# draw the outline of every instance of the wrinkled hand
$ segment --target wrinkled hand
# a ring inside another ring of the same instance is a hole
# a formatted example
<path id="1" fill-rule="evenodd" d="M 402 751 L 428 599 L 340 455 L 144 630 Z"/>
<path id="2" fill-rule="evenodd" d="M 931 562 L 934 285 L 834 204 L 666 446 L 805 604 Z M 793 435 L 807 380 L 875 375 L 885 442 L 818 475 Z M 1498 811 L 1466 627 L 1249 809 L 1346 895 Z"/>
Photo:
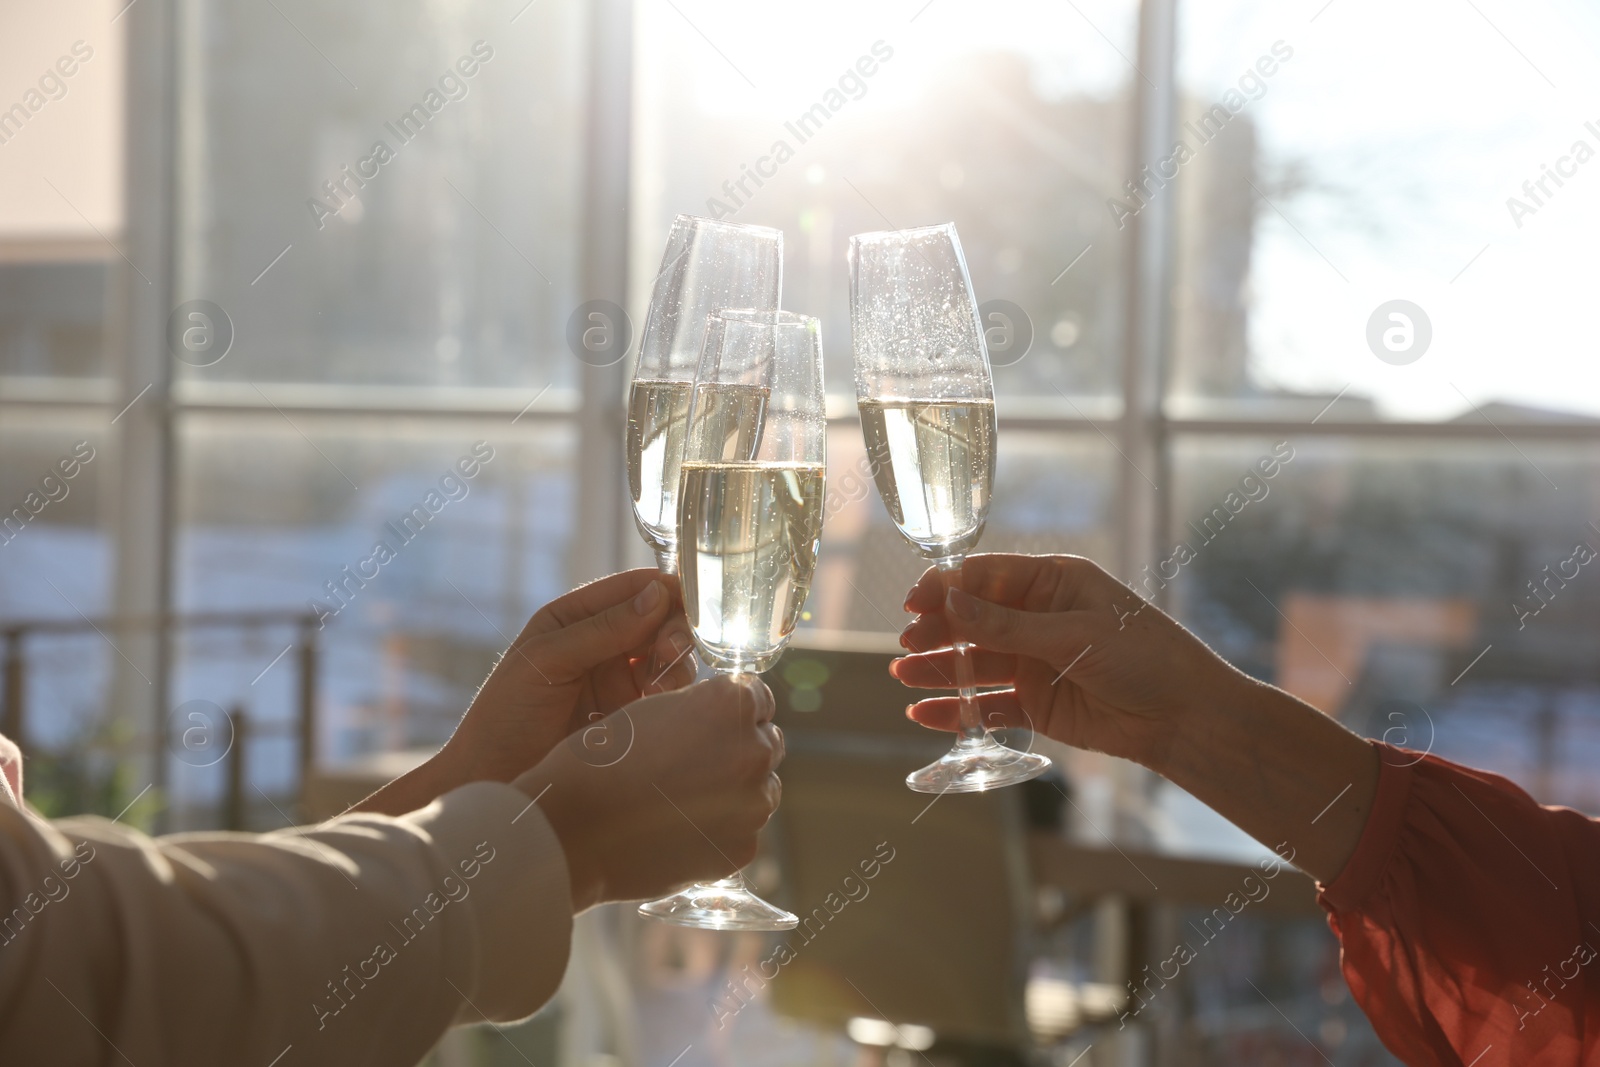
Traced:
<path id="1" fill-rule="evenodd" d="M 953 689 L 954 661 L 949 645 L 956 637 L 972 643 L 977 685 L 1011 687 L 978 696 L 983 719 L 988 727 L 1026 727 L 1076 747 L 1106 752 L 1153 766 L 1161 761 L 1178 727 L 1198 704 L 1246 678 L 1170 617 L 1142 599 L 1094 563 L 1081 557 L 990 554 L 968 557 L 961 572 L 960 588 L 947 592 L 940 571 L 929 569 L 908 594 L 906 609 L 919 615 L 902 634 L 901 643 L 913 654 L 891 663 L 891 674 L 909 687 Z M 953 696 L 925 699 L 907 708 L 908 717 L 932 729 L 955 730 L 959 703 Z"/>
<path id="2" fill-rule="evenodd" d="M 535 799 L 561 841 L 568 862 L 575 912 L 600 902 L 658 897 L 688 882 L 723 878 L 749 863 L 756 854 L 757 836 L 778 804 L 782 786 L 774 771 L 785 751 L 781 732 L 771 721 L 775 704 L 770 690 L 759 679 L 719 677 L 676 692 L 645 698 L 608 717 L 601 727 L 628 747 L 599 761 L 577 734 L 559 746 L 538 766 L 512 783 Z"/>

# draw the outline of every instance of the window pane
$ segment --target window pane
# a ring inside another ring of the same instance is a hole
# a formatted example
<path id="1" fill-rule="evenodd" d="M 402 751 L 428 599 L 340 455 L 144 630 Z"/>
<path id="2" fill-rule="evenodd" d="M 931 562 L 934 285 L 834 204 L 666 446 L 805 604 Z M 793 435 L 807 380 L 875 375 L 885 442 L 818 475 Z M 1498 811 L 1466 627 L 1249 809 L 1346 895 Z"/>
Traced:
<path id="1" fill-rule="evenodd" d="M 102 262 L 34 264 L 0 264 L 0 376 L 11 378 L 78 378 L 103 376 L 107 369 L 104 342 L 104 319 L 109 268 Z"/>
<path id="2" fill-rule="evenodd" d="M 1103 205 L 1120 183 L 1129 135 L 1129 96 L 1136 4 L 1120 0 L 1069 5 L 1011 2 L 973 7 L 935 4 L 888 19 L 876 8 L 847 3 L 746 5 L 724 0 L 697 0 L 688 4 L 639 6 L 638 179 L 640 211 L 634 247 L 635 293 L 647 293 L 671 219 L 680 212 L 783 228 L 786 235 L 785 306 L 823 318 L 830 387 L 836 393 L 852 393 L 845 248 L 851 234 L 955 220 L 980 302 L 1007 300 L 1025 312 L 1033 338 L 1025 358 L 1021 336 L 1003 337 L 1004 321 L 987 318 L 1000 396 L 1043 399 L 1064 407 L 1056 388 L 1074 396 L 1114 397 L 1124 301 L 1121 286 L 1124 239 Z"/>
<path id="3" fill-rule="evenodd" d="M 33 618 L 76 615 L 75 608 L 93 614 L 106 610 L 111 548 L 103 526 L 106 505 L 100 483 L 107 470 L 113 438 L 107 432 L 105 415 L 6 405 L 0 412 L 0 502 L 0 616 Z M 53 581 L 66 597 L 50 590 Z"/>
<path id="4" fill-rule="evenodd" d="M 245 419 L 192 416 L 184 420 L 177 602 L 186 612 L 285 609 L 317 615 L 321 656 L 319 756 L 330 764 L 373 752 L 438 745 L 456 723 L 493 662 L 538 606 L 567 590 L 567 552 L 573 536 L 572 429 L 562 424 L 485 427 L 479 422 L 339 419 L 274 413 Z M 227 708 L 240 701 L 258 721 L 282 724 L 295 715 L 295 656 L 274 659 L 295 637 L 291 626 L 248 631 L 233 626 L 188 632 L 179 648 L 173 704 L 199 698 Z M 294 748 L 286 741 L 252 763 L 251 773 L 269 793 L 292 780 Z M 219 789 L 221 768 L 205 779 L 194 789 Z"/>
<path id="5" fill-rule="evenodd" d="M 484 0 L 445 4 L 421 0 L 329 6 L 300 0 L 248 6 L 195 0 L 188 49 L 179 300 L 209 300 L 224 309 L 235 331 L 232 351 L 214 365 L 186 370 L 193 381 L 256 380 L 455 386 L 571 387 L 577 365 L 563 342 L 567 316 L 583 299 L 576 290 L 579 150 L 582 95 L 582 5 L 535 5 L 523 12 Z"/>
<path id="6" fill-rule="evenodd" d="M 1458 12 L 1424 4 L 1384 11 L 1379 31 L 1370 6 L 1330 4 L 1313 20 L 1287 19 L 1278 7 L 1225 0 L 1182 3 L 1180 141 L 1191 158 L 1174 160 L 1175 184 L 1153 196 L 1175 196 L 1181 218 L 1177 254 L 1174 388 L 1185 409 L 1310 417 L 1348 387 L 1329 418 L 1479 419 L 1477 405 L 1495 422 L 1600 413 L 1600 369 L 1574 356 L 1574 342 L 1588 333 L 1590 235 L 1600 223 L 1600 199 L 1584 189 L 1600 177 L 1588 163 L 1600 148 L 1594 116 L 1568 103 L 1593 94 L 1600 11 L 1570 0 L 1529 7 L 1497 2 Z M 1415 309 L 1384 307 L 1400 299 Z"/>
<path id="7" fill-rule="evenodd" d="M 1186 440 L 1178 450 L 1173 543 L 1188 545 L 1195 559 L 1165 568 L 1178 573 L 1175 603 L 1182 618 L 1235 664 L 1294 693 L 1365 734 L 1506 774 L 1543 801 L 1600 812 L 1600 787 L 1591 771 L 1600 755 L 1600 682 L 1592 653 L 1600 636 L 1600 583 L 1592 573 L 1600 536 L 1591 517 L 1600 512 L 1600 470 L 1591 453 L 1554 446 L 1523 446 L 1526 457 L 1503 445 L 1302 440 L 1276 446 L 1269 440 Z M 1255 466 L 1288 456 L 1268 479 Z"/>
<path id="8" fill-rule="evenodd" d="M 104 414 L 0 407 L 0 532 L 0 617 L 11 623 L 48 619 L 65 625 L 66 632 L 28 631 L 20 641 L 25 674 L 23 738 L 29 760 L 27 774 L 28 800 L 47 814 L 118 810 L 105 803 L 116 739 L 107 701 L 120 645 L 137 656 L 140 651 L 103 620 L 109 614 L 113 547 L 105 527 L 107 501 L 101 487 L 114 462 Z M 98 620 L 100 634 L 83 619 Z"/>

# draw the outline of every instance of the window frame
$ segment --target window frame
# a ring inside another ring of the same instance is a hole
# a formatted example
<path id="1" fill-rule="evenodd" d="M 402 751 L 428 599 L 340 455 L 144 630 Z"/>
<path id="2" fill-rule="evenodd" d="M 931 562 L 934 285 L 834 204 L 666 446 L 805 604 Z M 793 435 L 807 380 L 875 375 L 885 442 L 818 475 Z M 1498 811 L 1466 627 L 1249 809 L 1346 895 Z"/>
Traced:
<path id="1" fill-rule="evenodd" d="M 125 257 L 147 266 L 148 281 L 114 256 L 108 319 L 110 381 L 22 383 L 0 379 L 0 416 L 12 409 L 98 411 L 110 416 L 120 474 L 110 524 L 116 559 L 111 600 L 115 615 L 168 617 L 173 611 L 179 443 L 183 421 L 191 415 L 263 410 L 271 403 L 287 414 L 499 418 L 521 410 L 524 417 L 571 425 L 577 439 L 578 530 L 569 579 L 576 582 L 625 566 L 635 557 L 630 518 L 620 490 L 626 361 L 613 367 L 582 367 L 577 392 L 544 396 L 531 406 L 511 389 L 468 391 L 442 399 L 434 389 L 307 387 L 272 403 L 252 392 L 175 382 L 164 338 L 179 265 L 186 92 L 193 92 L 193 14 L 201 0 L 147 0 L 126 11 Z M 1125 576 L 1160 557 L 1159 547 L 1174 527 L 1173 456 L 1187 439 L 1211 436 L 1293 435 L 1403 441 L 1425 439 L 1514 440 L 1487 418 L 1449 422 L 1353 421 L 1330 416 L 1333 405 L 1312 421 L 1174 416 L 1166 389 L 1171 361 L 1176 197 L 1164 197 L 1131 220 L 1132 239 L 1123 282 L 1129 295 L 1122 341 L 1121 403 L 1097 419 L 1064 405 L 1059 413 L 1001 414 L 1001 429 L 1098 434 L 1118 452 L 1113 534 L 1119 553 L 1105 564 Z M 628 307 L 629 251 L 636 222 L 633 159 L 634 6 L 631 0 L 588 0 L 587 113 L 581 150 L 583 172 L 581 291 Z M 1128 171 L 1136 174 L 1170 150 L 1177 108 L 1178 0 L 1141 0 L 1138 23 Z M 166 714 L 173 666 L 174 638 L 158 628 L 124 642 L 111 697 L 146 743 L 140 772 L 159 787 L 166 785 Z M 1520 424 L 1511 431 L 1519 438 L 1577 444 L 1600 442 L 1600 422 Z M 829 422 L 855 422 L 855 411 L 838 405 Z"/>

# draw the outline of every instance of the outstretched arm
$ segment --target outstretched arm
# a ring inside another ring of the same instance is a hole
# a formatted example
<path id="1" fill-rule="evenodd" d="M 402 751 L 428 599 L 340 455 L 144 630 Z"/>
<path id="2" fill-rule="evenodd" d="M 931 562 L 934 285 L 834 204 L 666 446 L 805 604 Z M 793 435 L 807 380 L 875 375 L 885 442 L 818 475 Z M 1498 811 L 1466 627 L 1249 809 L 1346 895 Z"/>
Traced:
<path id="1" fill-rule="evenodd" d="M 350 814 L 321 825 L 267 834 L 185 834 L 156 839 L 96 817 L 47 822 L 9 803 L 0 803 L 0 1063 L 74 1063 L 318 1065 L 413 1063 L 454 1023 L 513 1020 L 532 1013 L 553 993 L 565 969 L 573 913 L 598 902 L 658 895 L 690 881 L 722 877 L 754 856 L 758 832 L 778 802 L 775 768 L 784 751 L 766 686 L 720 679 L 632 703 L 598 724 L 631 744 L 621 758 L 596 761 L 576 739 L 560 746 L 513 784 L 474 782 L 402 817 Z"/>
<path id="2" fill-rule="evenodd" d="M 405 817 L 345 816 L 320 826 L 264 834 L 186 834 L 156 839 L 97 817 L 48 822 L 7 804 L 0 811 L 0 1061 L 10 1063 L 265 1064 L 292 1047 L 281 1064 L 410 1063 L 419 1059 L 454 1021 L 509 1020 L 529 1014 L 554 992 L 564 971 L 571 923 L 568 870 L 558 836 L 537 807 L 518 818 L 530 798 L 508 785 L 481 783 L 460 789 Z"/>
<path id="3" fill-rule="evenodd" d="M 910 593 L 905 606 L 919 616 L 904 632 L 901 643 L 913 653 L 891 665 L 893 675 L 910 686 L 947 689 L 953 666 L 949 643 L 958 636 L 978 646 L 976 665 L 979 685 L 1012 687 L 979 698 L 989 726 L 1028 727 L 1070 744 L 1138 761 L 1184 788 L 1271 849 L 1288 843 L 1299 866 L 1320 880 L 1332 881 L 1353 853 L 1371 808 L 1378 775 L 1378 758 L 1368 743 L 1307 704 L 1237 671 L 1169 616 L 1142 600 L 1093 563 L 1083 558 L 982 555 L 967 559 L 960 589 L 946 592 L 937 573 L 930 570 Z M 953 729 L 958 702 L 952 696 L 921 700 L 907 710 L 912 719 L 934 728 Z"/>
<path id="4" fill-rule="evenodd" d="M 1493 775 L 1360 738 L 1299 700 L 1234 670 L 1174 621 L 1083 558 L 991 555 L 968 559 L 962 585 L 975 595 L 945 594 L 938 575 L 927 574 L 908 597 L 907 609 L 921 613 L 901 639 L 913 653 L 891 667 L 907 685 L 948 687 L 950 639 L 957 636 L 977 644 L 979 683 L 1013 687 L 981 698 L 994 725 L 1028 726 L 1071 744 L 1133 759 L 1173 780 L 1270 847 L 1280 849 L 1321 882 L 1320 899 L 1342 944 L 1342 969 L 1354 995 L 1387 1046 L 1407 1063 L 1453 1065 L 1494 1062 L 1585 1064 L 1600 1058 L 1600 823 L 1569 810 L 1541 807 L 1513 784 Z M 910 717 L 934 728 L 953 728 L 956 701 L 942 696 L 912 705 Z"/>

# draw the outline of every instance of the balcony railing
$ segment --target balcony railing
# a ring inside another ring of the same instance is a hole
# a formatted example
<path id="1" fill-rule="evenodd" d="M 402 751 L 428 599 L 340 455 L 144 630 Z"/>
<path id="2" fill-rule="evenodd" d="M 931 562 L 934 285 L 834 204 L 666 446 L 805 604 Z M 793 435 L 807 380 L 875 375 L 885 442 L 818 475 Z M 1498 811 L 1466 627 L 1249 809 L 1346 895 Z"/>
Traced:
<path id="1" fill-rule="evenodd" d="M 232 741 L 225 753 L 226 781 L 219 820 L 225 829 L 246 829 L 246 769 L 250 745 L 265 737 L 293 736 L 296 744 L 295 802 L 304 815 L 306 788 L 315 762 L 318 725 L 317 695 L 319 666 L 318 621 L 314 614 L 285 610 L 237 612 L 204 612 L 153 617 L 121 617 L 0 621 L 0 732 L 13 739 L 26 754 L 42 754 L 31 742 L 28 695 L 30 640 L 36 637 L 159 631 L 165 636 L 192 631 L 237 631 L 246 633 L 272 628 L 292 628 L 296 636 L 294 643 L 296 713 L 292 719 L 267 722 L 254 722 L 241 704 L 228 709 Z M 159 750 L 157 758 L 165 759 L 168 753 Z"/>

